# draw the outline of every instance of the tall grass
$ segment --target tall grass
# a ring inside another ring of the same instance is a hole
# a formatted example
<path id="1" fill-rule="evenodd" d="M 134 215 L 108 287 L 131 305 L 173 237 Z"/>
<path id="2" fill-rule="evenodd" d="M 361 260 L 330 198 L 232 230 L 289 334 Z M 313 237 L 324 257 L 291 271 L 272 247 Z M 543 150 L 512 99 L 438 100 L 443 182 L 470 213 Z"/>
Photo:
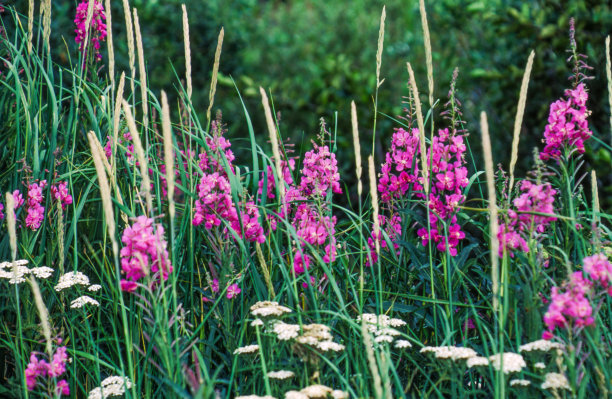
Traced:
<path id="1" fill-rule="evenodd" d="M 587 293 L 594 323 L 578 327 L 572 320 L 554 330 L 555 351 L 530 351 L 520 346 L 541 337 L 553 286 L 565 291 L 572 272 L 587 270 L 585 258 L 599 253 L 610 257 L 610 216 L 600 209 L 596 176 L 579 153 L 565 153 L 558 163 L 535 159 L 531 176 L 515 177 L 516 150 L 510 154 L 510 179 L 494 162 L 506 163 L 506 154 L 491 154 L 490 139 L 511 127 L 492 126 L 490 137 L 486 114 L 480 119 L 485 165 L 468 164 L 469 174 L 460 191 L 465 200 L 454 208 L 455 222 L 441 218 L 432 225 L 441 180 L 438 162 L 431 155 L 442 136 L 434 127 L 448 127 L 454 138 L 465 134 L 455 90 L 441 112 L 435 109 L 447 100 L 435 98 L 430 43 L 426 38 L 429 106 L 421 102 L 415 74 L 408 62 L 407 115 L 397 121 L 398 133 L 416 130 L 412 163 L 392 173 L 419 169 L 406 192 L 390 201 L 383 194 L 387 172 L 369 155 L 369 194 L 362 195 L 360 140 L 354 103 L 351 109 L 352 127 L 322 122 L 319 134 L 294 149 L 283 141 L 273 100 L 261 87 L 262 108 L 224 118 L 246 118 L 250 138 L 226 143 L 223 120 L 212 113 L 225 31 L 219 33 L 206 112 L 192 105 L 188 12 L 183 6 L 187 87 L 177 81 L 180 103 L 171 105 L 165 92 L 158 95 L 147 88 L 147 71 L 137 11 L 123 0 L 130 64 L 128 93 L 125 70 L 109 76 L 90 55 L 79 54 L 68 69 L 49 60 L 46 24 L 6 10 L 15 28 L 1 43 L 7 68 L 1 86 L 0 187 L 5 218 L 0 224 L 1 292 L 0 356 L 3 360 L 0 397 L 51 397 L 57 380 L 43 375 L 31 391 L 25 374 L 32 355 L 49 360 L 59 345 L 66 346 L 70 358 L 64 376 L 74 397 L 85 397 L 114 375 L 124 382 L 125 397 L 230 398 L 254 394 L 278 397 L 582 397 L 605 396 L 611 389 L 610 296 L 595 281 Z M 351 128 L 354 143 L 358 187 L 327 187 L 321 192 L 309 192 L 303 186 L 323 184 L 312 163 L 335 179 L 335 142 Z M 554 213 L 516 210 L 526 182 L 555 188 Z M 542 230 L 533 222 L 520 232 L 529 251 L 514 250 L 499 242 L 500 227 L 521 216 L 555 218 Z M 28 227 L 29 185 L 46 179 L 42 202 L 46 215 L 37 229 Z M 514 134 L 517 147 L 534 53 L 530 54 L 520 92 Z M 61 276 L 69 272 L 84 272 L 90 283 L 56 289 Z M 380 84 L 385 17 L 383 9 L 379 35 L 374 106 Z M 73 203 L 62 206 L 49 188 L 66 181 Z M 31 289 L 9 280 L 18 274 L 17 260 L 26 261 Z M 194 223 L 212 197 L 222 196 L 225 205 L 207 213 L 207 221 Z M 143 269 L 133 289 L 124 290 L 130 266 Z M 150 248 L 126 263 L 131 241 Z M 496 362 L 507 365 L 520 352 L 525 363 L 506 373 Z M 233 159 L 231 149 L 242 146 L 251 151 L 251 160 Z M 249 112 L 264 111 L 267 126 L 252 126 Z M 145 220 L 157 235 L 131 236 Z M 465 161 L 476 159 L 470 149 L 480 134 L 467 137 Z M 207 192 L 208 179 L 228 182 L 221 191 Z M 87 295 L 100 305 L 73 306 L 75 298 Z M 451 254 L 455 223 L 465 233 Z M 49 277 L 37 277 L 33 269 L 46 265 L 54 269 Z M 359 202 L 341 206 L 339 190 L 350 199 L 355 191 Z M 425 240 L 416 233 L 422 228 L 429 236 L 439 230 L 440 241 Z M 14 190 L 20 190 L 26 203 L 15 209 Z M 173 270 L 165 275 L 159 260 L 166 256 Z M 259 225 L 265 240 L 250 239 Z M 427 18 L 421 1 L 423 28 L 428 38 Z M 291 371 L 294 376 L 277 380 L 280 370 Z M 140 85 L 140 103 L 136 103 L 135 85 Z M 553 378 L 567 383 L 550 387 Z M 236 217 L 224 213 L 232 205 Z M 140 67 L 136 79 L 136 51 Z"/>

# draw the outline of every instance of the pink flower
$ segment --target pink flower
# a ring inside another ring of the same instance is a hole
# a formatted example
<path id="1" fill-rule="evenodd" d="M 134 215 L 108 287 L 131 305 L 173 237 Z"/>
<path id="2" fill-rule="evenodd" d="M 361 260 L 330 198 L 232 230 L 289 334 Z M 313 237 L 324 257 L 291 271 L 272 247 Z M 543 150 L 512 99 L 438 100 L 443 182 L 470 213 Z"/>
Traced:
<path id="1" fill-rule="evenodd" d="M 66 363 L 68 359 L 67 350 L 66 352 L 66 347 L 58 347 L 55 352 L 51 361 L 48 368 L 48 375 L 53 378 L 55 378 L 63 374 L 66 370 Z"/>
<path id="2" fill-rule="evenodd" d="M 302 176 L 299 187 L 300 191 L 305 197 L 312 196 L 325 197 L 329 188 L 335 193 L 342 193 L 339 182 L 340 178 L 337 167 L 337 161 L 334 153 L 330 153 L 328 146 L 319 146 L 313 143 L 314 149 L 306 153 L 303 162 Z"/>
<path id="3" fill-rule="evenodd" d="M 37 230 L 44 219 L 44 208 L 40 205 L 43 201 L 43 197 L 42 190 L 46 187 L 47 183 L 45 179 L 37 183 L 33 183 L 28 186 L 27 214 L 26 219 L 26 226 L 32 230 Z"/>
<path id="4" fill-rule="evenodd" d="M 597 254 L 583 259 L 583 263 L 584 271 L 589 274 L 590 278 L 594 281 L 601 284 L 605 288 L 611 287 L 612 273 L 612 265 L 604 254 Z"/>
<path id="5" fill-rule="evenodd" d="M 14 209 L 15 211 L 19 208 L 24 204 L 24 200 L 22 195 L 19 190 L 15 190 L 13 193 L 14 205 Z"/>
<path id="6" fill-rule="evenodd" d="M 140 279 L 151 273 L 158 274 L 158 282 L 162 277 L 165 281 L 173 269 L 169 259 L 167 248 L 167 244 L 164 238 L 164 230 L 162 226 L 158 224 L 154 224 L 153 219 L 147 217 L 143 215 L 138 217 L 132 226 L 128 226 L 123 232 L 122 239 L 124 246 L 120 251 L 122 271 L 126 276 L 126 279 L 121 281 L 122 290 L 130 292 L 134 291 L 136 287 L 136 282 Z"/>
<path id="7" fill-rule="evenodd" d="M 100 46 L 101 48 L 100 42 L 105 40 L 107 33 L 107 28 L 105 22 L 104 22 L 106 18 L 103 6 L 99 1 L 94 0 L 93 10 L 89 26 L 86 26 L 89 1 L 84 0 L 78 5 L 74 21 L 76 27 L 75 31 L 76 35 L 75 41 L 79 46 L 79 51 L 86 53 L 85 44 L 85 38 L 89 29 L 89 34 L 88 41 L 93 46 L 96 51 L 96 58 L 99 62 L 102 58 L 99 52 Z"/>
<path id="8" fill-rule="evenodd" d="M 240 288 L 239 288 L 238 284 L 234 283 L 235 284 L 232 284 L 228 287 L 226 295 L 227 299 L 232 299 L 242 292 Z"/>
<path id="9" fill-rule="evenodd" d="M 4 214 L 3 212 L 4 206 L 1 202 L 0 205 L 0 221 L 4 219 Z"/>
<path id="10" fill-rule="evenodd" d="M 63 380 L 58 381 L 56 387 L 55 392 L 57 396 L 63 395 L 67 396 L 71 394 L 70 393 L 69 385 L 65 379 L 61 379 Z"/>
<path id="11" fill-rule="evenodd" d="M 582 82 L 574 89 L 565 90 L 565 99 L 561 99 L 551 104 L 547 125 L 544 132 L 544 140 L 546 145 L 540 154 L 541 160 L 558 159 L 562 156 L 562 149 L 584 153 L 584 141 L 590 138 L 593 135 L 588 126 L 587 119 L 591 112 L 586 108 L 586 103 L 588 95 Z"/>
<path id="12" fill-rule="evenodd" d="M 73 200 L 71 196 L 68 191 L 67 182 L 61 182 L 50 187 L 52 195 L 61 205 L 63 210 L 65 210 L 67 205 L 72 204 Z"/>
<path id="13" fill-rule="evenodd" d="M 33 390 L 36 384 L 37 378 L 46 376 L 48 371 L 48 363 L 43 360 L 38 360 L 37 356 L 32 352 L 30 356 L 30 361 L 25 370 L 26 384 L 28 390 Z"/>

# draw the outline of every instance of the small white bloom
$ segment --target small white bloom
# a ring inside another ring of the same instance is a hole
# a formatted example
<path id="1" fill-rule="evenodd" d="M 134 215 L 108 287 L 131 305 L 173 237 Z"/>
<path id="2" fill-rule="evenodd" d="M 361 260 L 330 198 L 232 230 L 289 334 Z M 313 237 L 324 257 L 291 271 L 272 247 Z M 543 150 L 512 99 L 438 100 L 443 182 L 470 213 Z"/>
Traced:
<path id="1" fill-rule="evenodd" d="M 395 339 L 391 336 L 387 335 L 378 335 L 374 340 L 374 342 L 378 343 L 385 342 L 391 343 Z"/>
<path id="2" fill-rule="evenodd" d="M 476 356 L 472 357 L 467 360 L 466 364 L 468 368 L 479 367 L 487 366 L 489 365 L 489 361 L 486 357 Z"/>
<path id="3" fill-rule="evenodd" d="M 260 396 L 256 395 L 252 394 L 254 395 L 247 395 L 235 397 L 235 399 L 276 399 L 275 397 L 267 395 L 265 396 Z"/>
<path id="4" fill-rule="evenodd" d="M 563 374 L 557 373 L 547 373 L 545 376 L 545 382 L 541 385 L 542 389 L 562 389 L 571 390 L 567 379 Z"/>
<path id="5" fill-rule="evenodd" d="M 344 391 L 338 390 L 333 390 L 331 393 L 332 398 L 337 399 L 348 399 L 349 397 L 348 393 Z"/>
<path id="6" fill-rule="evenodd" d="M 519 347 L 519 351 L 522 352 L 539 351 L 546 352 L 550 351 L 554 349 L 564 349 L 564 345 L 560 343 L 554 342 L 548 340 L 540 339 L 541 340 L 534 341 L 526 344 Z"/>
<path id="7" fill-rule="evenodd" d="M 61 276 L 55 288 L 58 292 L 71 287 L 75 285 L 80 285 L 89 286 L 89 278 L 81 272 L 69 272 Z"/>
<path id="8" fill-rule="evenodd" d="M 105 399 L 109 397 L 113 397 L 120 396 L 124 394 L 126 389 L 130 389 L 132 386 L 132 384 L 128 377 L 111 376 L 104 379 L 101 383 L 101 387 L 98 387 L 89 392 L 88 399 Z"/>
<path id="9" fill-rule="evenodd" d="M 71 308 L 80 308 L 87 304 L 89 304 L 95 306 L 99 306 L 99 302 L 96 300 L 88 296 L 84 295 L 84 296 L 79 297 L 71 302 Z"/>
<path id="10" fill-rule="evenodd" d="M 256 352 L 258 352 L 259 348 L 259 345 L 255 345 L 250 345 L 237 348 L 233 353 L 236 355 L 237 354 L 248 354 Z"/>
<path id="11" fill-rule="evenodd" d="M 8 279 L 10 284 L 19 284 L 25 282 L 25 276 L 31 273 L 31 270 L 25 266 L 21 265 L 16 265 L 15 267 L 5 268 L 0 268 L 0 278 Z"/>
<path id="12" fill-rule="evenodd" d="M 31 269 L 31 273 L 35 275 L 36 277 L 41 279 L 45 279 L 51 276 L 54 271 L 55 270 L 51 268 L 46 266 L 41 266 L 43 267 L 38 267 Z"/>
<path id="13" fill-rule="evenodd" d="M 504 355 L 498 354 L 489 357 L 492 366 L 497 370 L 502 370 L 504 374 L 508 374 L 514 372 L 520 372 L 526 365 L 525 361 L 521 355 L 515 353 L 507 352 L 502 354 Z M 500 363 L 503 362 L 503 364 Z"/>
<path id="14" fill-rule="evenodd" d="M 321 350 L 325 352 L 330 351 L 339 352 L 345 349 L 345 346 L 334 342 L 332 341 L 320 341 L 322 342 L 318 342 L 317 347 Z"/>
<path id="15" fill-rule="evenodd" d="M 277 336 L 278 339 L 284 341 L 292 339 L 297 337 L 300 329 L 299 325 L 287 324 L 282 322 L 278 322 L 273 326 L 273 331 Z"/>
<path id="16" fill-rule="evenodd" d="M 514 379 L 510 381 L 510 386 L 521 386 L 525 387 L 531 385 L 531 381 L 523 379 Z"/>
<path id="17" fill-rule="evenodd" d="M 88 291 L 92 292 L 96 292 L 100 290 L 102 288 L 101 285 L 97 284 L 94 284 L 88 287 Z"/>
<path id="18" fill-rule="evenodd" d="M 326 398 L 328 394 L 332 393 L 332 389 L 324 385 L 316 384 L 318 385 L 313 385 L 303 388 L 300 392 L 306 395 L 310 398 Z"/>
<path id="19" fill-rule="evenodd" d="M 437 359 L 449 359 L 454 361 L 461 360 L 465 360 L 477 356 L 477 354 L 474 350 L 470 348 L 450 346 L 442 346 L 438 347 L 425 347 L 420 350 L 421 353 L 433 353 Z"/>
<path id="20" fill-rule="evenodd" d="M 259 326 L 263 326 L 264 324 L 262 320 L 258 318 L 257 318 L 251 322 L 250 325 L 253 327 Z"/>
<path id="21" fill-rule="evenodd" d="M 285 399 L 309 399 L 309 396 L 305 394 L 298 391 L 297 391 L 292 390 L 285 393 Z"/>
<path id="22" fill-rule="evenodd" d="M 0 263 L 0 269 L 7 268 L 11 268 L 14 266 L 12 265 L 19 266 L 25 266 L 29 264 L 29 261 L 27 260 L 16 260 L 14 263 L 9 261 L 3 262 Z"/>
<path id="23" fill-rule="evenodd" d="M 545 363 L 541 362 L 538 362 L 534 364 L 534 367 L 537 369 L 545 369 L 546 367 Z"/>
<path id="24" fill-rule="evenodd" d="M 285 370 L 279 370 L 281 371 L 276 371 L 268 372 L 268 378 L 275 379 L 283 380 L 286 379 L 291 378 L 295 375 L 294 372 Z"/>
<path id="25" fill-rule="evenodd" d="M 392 318 L 391 320 L 390 318 L 389 325 L 391 325 L 393 327 L 399 327 L 403 326 L 407 324 L 406 322 L 400 319 L 396 318 Z"/>
<path id="26" fill-rule="evenodd" d="M 407 340 L 397 340 L 394 346 L 399 349 L 408 348 L 412 347 L 412 344 Z"/>

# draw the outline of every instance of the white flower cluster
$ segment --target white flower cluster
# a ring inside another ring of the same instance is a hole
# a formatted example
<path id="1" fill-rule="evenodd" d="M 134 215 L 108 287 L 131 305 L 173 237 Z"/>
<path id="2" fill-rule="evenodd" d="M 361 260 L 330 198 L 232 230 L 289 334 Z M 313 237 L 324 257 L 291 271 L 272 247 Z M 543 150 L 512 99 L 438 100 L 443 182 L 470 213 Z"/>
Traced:
<path id="1" fill-rule="evenodd" d="M 92 292 L 96 292 L 100 290 L 102 288 L 101 285 L 97 284 L 93 284 L 88 287 L 88 291 Z"/>
<path id="2" fill-rule="evenodd" d="M 564 345 L 561 343 L 553 342 L 548 340 L 540 339 L 541 340 L 534 341 L 520 346 L 519 349 L 520 352 L 527 352 L 536 351 L 547 352 L 553 350 L 553 349 L 562 350 L 564 349 Z"/>
<path id="3" fill-rule="evenodd" d="M 322 324 L 315 324 L 304 325 L 302 326 L 303 334 L 297 337 L 296 342 L 303 345 L 307 345 L 311 347 L 316 348 L 324 352 L 330 351 L 339 352 L 345 349 L 344 345 L 333 342 L 333 338 L 330 327 Z"/>
<path id="4" fill-rule="evenodd" d="M 304 399 L 327 398 L 328 395 L 335 399 L 348 399 L 348 393 L 340 390 L 334 390 L 331 388 L 324 385 L 317 384 L 306 387 L 299 391 L 292 390 L 285 393 L 285 399 Z"/>
<path id="5" fill-rule="evenodd" d="M 512 379 L 509 384 L 513 387 L 518 386 L 526 387 L 527 386 L 531 385 L 531 381 L 523 379 Z"/>
<path id="6" fill-rule="evenodd" d="M 260 317 L 268 317 L 272 316 L 279 317 L 287 313 L 291 313 L 292 310 L 284 306 L 279 305 L 278 302 L 270 301 L 260 301 L 251 306 L 250 311 L 253 316 Z"/>
<path id="7" fill-rule="evenodd" d="M 61 276 L 55 288 L 58 292 L 76 285 L 90 286 L 89 279 L 86 275 L 81 272 L 76 272 L 68 272 Z"/>
<path id="8" fill-rule="evenodd" d="M 124 394 L 126 389 L 130 389 L 132 386 L 132 384 L 128 377 L 112 376 L 108 377 L 101 382 L 101 387 L 98 387 L 89 392 L 88 399 L 103 399 L 114 396 L 120 396 Z"/>
<path id="9" fill-rule="evenodd" d="M 14 264 L 11 262 L 0 262 L 0 278 L 9 280 L 9 284 L 19 284 L 25 282 L 25 276 L 29 275 L 31 274 L 40 279 L 45 279 L 51 276 L 54 270 L 52 268 L 45 266 L 37 267 L 30 269 L 26 266 L 29 262 L 28 260 L 16 260 Z"/>
<path id="10" fill-rule="evenodd" d="M 285 341 L 296 338 L 298 336 L 300 327 L 294 324 L 289 324 L 279 321 L 273 325 L 272 331 L 276 334 L 277 338 L 282 341 Z"/>
<path id="11" fill-rule="evenodd" d="M 268 395 L 264 396 L 260 396 L 256 395 L 252 394 L 254 395 L 248 395 L 238 396 L 234 399 L 276 399 L 275 397 Z"/>
<path id="12" fill-rule="evenodd" d="M 406 325 L 406 322 L 400 319 L 390 317 L 386 315 L 378 315 L 366 313 L 357 317 L 356 321 L 359 323 L 365 323 L 368 332 L 375 335 L 374 342 L 379 344 L 384 342 L 390 344 L 394 342 L 397 337 L 401 335 L 401 332 L 391 327 L 400 327 Z M 394 346 L 399 349 L 413 347 L 408 340 L 397 340 Z"/>
<path id="13" fill-rule="evenodd" d="M 489 365 L 489 359 L 485 357 L 479 356 L 468 358 L 466 364 L 468 368 L 479 367 L 485 367 Z"/>
<path id="14" fill-rule="evenodd" d="M 426 346 L 419 351 L 422 353 L 431 353 L 438 359 L 449 359 L 453 361 L 466 360 L 477 356 L 477 353 L 473 349 L 464 347 L 448 346 L 440 346 L 436 347 Z"/>
<path id="15" fill-rule="evenodd" d="M 542 389 L 562 389 L 571 390 L 567 379 L 564 374 L 556 373 L 547 373 L 545 376 L 545 380 L 542 384 Z"/>
<path id="16" fill-rule="evenodd" d="M 525 361 L 521 355 L 515 353 L 507 352 L 502 354 L 504 355 L 498 354 L 492 355 L 489 359 L 492 366 L 497 370 L 502 370 L 504 374 L 507 374 L 515 372 L 520 372 L 526 365 Z"/>
<path id="17" fill-rule="evenodd" d="M 99 306 L 99 302 L 96 300 L 88 296 L 84 295 L 84 296 L 79 297 L 71 302 L 71 308 L 82 308 L 84 305 L 89 304 L 95 306 Z"/>
<path id="18" fill-rule="evenodd" d="M 256 345 L 250 345 L 237 348 L 237 349 L 232 353 L 236 355 L 245 354 L 249 354 L 254 353 L 259 351 L 259 345 L 254 344 Z"/>
<path id="19" fill-rule="evenodd" d="M 294 372 L 285 370 L 279 370 L 281 371 L 276 371 L 268 372 L 267 376 L 271 379 L 277 379 L 282 380 L 294 377 L 295 376 Z"/>

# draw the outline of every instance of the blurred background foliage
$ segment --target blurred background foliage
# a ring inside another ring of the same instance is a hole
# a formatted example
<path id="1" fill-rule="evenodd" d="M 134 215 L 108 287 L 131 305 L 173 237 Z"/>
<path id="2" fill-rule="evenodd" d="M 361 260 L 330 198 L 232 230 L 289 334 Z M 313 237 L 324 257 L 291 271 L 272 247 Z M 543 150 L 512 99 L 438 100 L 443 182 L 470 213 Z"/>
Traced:
<path id="1" fill-rule="evenodd" d="M 261 86 L 271 91 L 283 136 L 295 143 L 308 142 L 319 130 L 319 118 L 324 117 L 333 130 L 337 111 L 337 142 L 341 175 L 347 184 L 352 184 L 354 164 L 350 132 L 350 101 L 357 103 L 363 152 L 371 152 L 377 42 L 381 9 L 385 4 L 387 14 L 381 78 L 386 78 L 379 92 L 379 111 L 395 117 L 402 114 L 402 96 L 407 95 L 406 61 L 412 63 L 425 102 L 427 84 L 421 24 L 417 0 L 362 0 L 340 1 L 306 0 L 131 0 L 131 6 L 138 8 L 151 89 L 156 91 L 176 85 L 177 77 L 184 80 L 184 61 L 181 4 L 186 3 L 189 14 L 195 106 L 204 114 L 208 104 L 208 91 L 218 32 L 223 25 L 225 33 L 215 109 L 221 109 L 233 140 L 247 137 L 245 118 L 232 78 L 241 92 L 263 146 L 267 136 L 257 87 Z M 611 137 L 606 85 L 604 40 L 612 23 L 612 4 L 603 1 L 519 0 L 434 0 L 426 2 L 433 49 L 435 97 L 445 103 L 453 68 L 459 67 L 458 92 L 473 147 L 479 147 L 478 115 L 482 109 L 488 113 L 496 161 L 507 167 L 520 83 L 528 55 L 532 49 L 536 51 L 521 139 L 518 176 L 530 164 L 533 148 L 539 146 L 551 102 L 560 97 L 567 86 L 572 67 L 566 63 L 569 18 L 576 18 L 578 50 L 588 55 L 594 78 L 590 83 L 591 127 L 597 136 L 610 143 Z M 54 59 L 63 64 L 76 57 L 72 19 L 77 1 L 54 1 L 53 8 Z M 113 28 L 118 70 L 129 70 L 122 1 L 112 0 Z M 597 170 L 609 171 L 598 177 L 607 197 L 612 197 L 611 154 L 592 139 L 586 158 Z M 381 161 L 395 123 L 379 114 L 376 139 L 377 164 Z M 27 15 L 27 1 L 9 0 L 5 4 L 14 6 Z"/>

